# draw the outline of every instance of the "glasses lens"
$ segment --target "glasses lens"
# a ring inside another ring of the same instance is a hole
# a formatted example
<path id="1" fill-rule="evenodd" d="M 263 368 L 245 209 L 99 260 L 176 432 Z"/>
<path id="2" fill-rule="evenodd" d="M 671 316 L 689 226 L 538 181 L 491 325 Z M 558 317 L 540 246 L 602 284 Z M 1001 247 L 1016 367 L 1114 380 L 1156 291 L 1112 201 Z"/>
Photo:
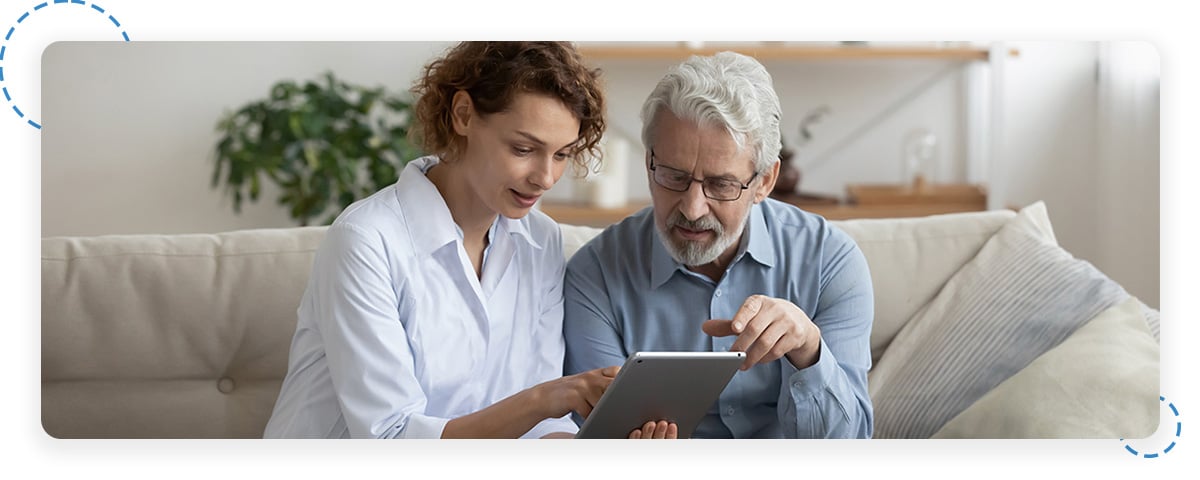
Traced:
<path id="1" fill-rule="evenodd" d="M 703 185 L 706 195 L 711 198 L 718 200 L 733 200 L 739 197 L 742 189 L 740 184 L 735 184 L 729 181 L 716 179 L 717 180 L 706 180 Z"/>
<path id="2" fill-rule="evenodd" d="M 657 183 L 665 188 L 675 191 L 685 191 L 690 187 L 691 181 L 690 175 L 685 172 L 667 167 L 660 166 L 656 166 L 654 177 Z"/>

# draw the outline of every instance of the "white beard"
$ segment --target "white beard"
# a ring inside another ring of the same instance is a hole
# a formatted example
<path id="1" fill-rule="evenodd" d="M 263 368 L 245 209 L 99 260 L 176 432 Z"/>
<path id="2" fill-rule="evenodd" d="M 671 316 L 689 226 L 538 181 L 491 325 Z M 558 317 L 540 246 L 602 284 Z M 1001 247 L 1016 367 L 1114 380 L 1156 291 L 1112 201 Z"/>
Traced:
<path id="1" fill-rule="evenodd" d="M 736 230 L 727 233 L 722 225 L 711 213 L 694 221 L 689 221 L 677 210 L 667 219 L 665 230 L 656 223 L 656 229 L 665 248 L 676 261 L 686 266 L 691 267 L 699 266 L 711 263 L 718 259 L 721 254 L 738 241 L 744 229 L 745 219 L 739 223 Z M 677 226 L 691 230 L 712 230 L 717 237 L 707 244 L 697 241 L 678 240 L 670 235 L 670 229 Z"/>

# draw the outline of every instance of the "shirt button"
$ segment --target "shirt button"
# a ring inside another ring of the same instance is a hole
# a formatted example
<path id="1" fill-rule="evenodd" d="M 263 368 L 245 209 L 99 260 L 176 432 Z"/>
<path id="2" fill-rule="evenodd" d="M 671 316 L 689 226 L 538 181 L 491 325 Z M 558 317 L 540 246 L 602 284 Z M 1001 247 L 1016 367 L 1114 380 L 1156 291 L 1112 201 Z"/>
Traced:
<path id="1" fill-rule="evenodd" d="M 721 297 L 722 293 L 723 292 L 719 289 L 718 288 L 715 292 L 715 296 L 717 297 Z"/>
<path id="2" fill-rule="evenodd" d="M 733 407 L 728 407 L 726 411 L 726 415 L 731 416 L 735 414 L 735 408 Z"/>

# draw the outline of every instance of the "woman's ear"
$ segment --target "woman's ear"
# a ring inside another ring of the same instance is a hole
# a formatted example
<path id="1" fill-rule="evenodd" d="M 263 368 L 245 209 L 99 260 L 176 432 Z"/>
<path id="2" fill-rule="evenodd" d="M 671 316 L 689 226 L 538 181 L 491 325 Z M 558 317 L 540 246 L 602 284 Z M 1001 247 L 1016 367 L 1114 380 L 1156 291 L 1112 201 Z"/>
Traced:
<path id="1" fill-rule="evenodd" d="M 469 94 L 463 90 L 458 90 L 452 99 L 451 112 L 452 125 L 456 133 L 461 136 L 466 136 L 473 118 L 474 114 L 473 102 Z"/>

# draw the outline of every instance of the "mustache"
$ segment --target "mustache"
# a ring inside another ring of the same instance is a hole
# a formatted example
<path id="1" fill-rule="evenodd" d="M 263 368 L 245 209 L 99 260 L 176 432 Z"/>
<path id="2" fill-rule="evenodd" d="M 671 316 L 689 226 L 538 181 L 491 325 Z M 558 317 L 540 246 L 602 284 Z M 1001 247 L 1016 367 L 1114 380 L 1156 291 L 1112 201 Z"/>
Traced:
<path id="1" fill-rule="evenodd" d="M 669 227 L 679 227 L 690 230 L 712 230 L 719 235 L 723 233 L 723 228 L 720 222 L 713 215 L 709 214 L 694 220 L 688 220 L 680 211 L 676 210 L 668 219 L 667 223 Z"/>

